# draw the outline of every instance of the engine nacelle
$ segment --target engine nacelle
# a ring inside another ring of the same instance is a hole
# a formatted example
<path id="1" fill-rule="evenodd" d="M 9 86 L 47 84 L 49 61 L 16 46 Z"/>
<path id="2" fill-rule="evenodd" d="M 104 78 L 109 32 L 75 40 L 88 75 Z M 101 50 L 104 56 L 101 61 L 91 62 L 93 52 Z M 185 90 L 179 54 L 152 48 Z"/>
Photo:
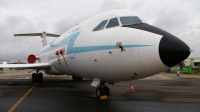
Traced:
<path id="1" fill-rule="evenodd" d="M 35 63 L 36 61 L 36 56 L 32 54 L 30 54 L 27 59 L 27 62 L 30 63 Z"/>

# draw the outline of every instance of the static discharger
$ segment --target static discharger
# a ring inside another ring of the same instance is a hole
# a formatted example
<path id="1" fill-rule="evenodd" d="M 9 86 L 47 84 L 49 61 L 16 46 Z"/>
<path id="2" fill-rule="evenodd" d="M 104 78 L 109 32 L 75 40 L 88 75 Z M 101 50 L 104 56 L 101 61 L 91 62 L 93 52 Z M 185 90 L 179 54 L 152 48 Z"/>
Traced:
<path id="1" fill-rule="evenodd" d="M 61 64 L 59 54 L 60 54 L 59 51 L 55 51 L 57 52 L 55 53 L 57 56 L 58 61 L 61 66 Z"/>
<path id="2" fill-rule="evenodd" d="M 65 50 L 61 49 L 60 52 L 61 56 L 62 55 L 65 62 L 66 67 L 67 65 L 67 63 L 64 57 L 64 53 L 62 52 Z"/>

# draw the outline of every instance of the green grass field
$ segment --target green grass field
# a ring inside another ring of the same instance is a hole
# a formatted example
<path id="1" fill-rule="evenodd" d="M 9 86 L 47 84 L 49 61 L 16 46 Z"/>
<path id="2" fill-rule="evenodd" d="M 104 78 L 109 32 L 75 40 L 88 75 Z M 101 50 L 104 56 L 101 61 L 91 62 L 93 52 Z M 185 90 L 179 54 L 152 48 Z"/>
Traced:
<path id="1" fill-rule="evenodd" d="M 200 75 L 200 71 L 194 70 L 192 70 L 192 74 Z M 177 73 L 177 70 L 175 69 L 171 69 L 171 73 Z M 179 70 L 179 73 L 182 74 L 183 74 L 182 70 Z"/>

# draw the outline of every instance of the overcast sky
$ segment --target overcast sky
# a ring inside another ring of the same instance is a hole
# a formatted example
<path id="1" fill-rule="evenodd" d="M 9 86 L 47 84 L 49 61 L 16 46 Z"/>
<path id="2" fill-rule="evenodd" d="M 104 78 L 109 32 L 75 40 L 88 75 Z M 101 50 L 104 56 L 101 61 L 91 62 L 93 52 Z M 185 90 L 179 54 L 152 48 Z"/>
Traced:
<path id="1" fill-rule="evenodd" d="M 78 23 L 102 12 L 117 9 L 126 9 L 134 11 L 147 21 L 150 24 L 165 30 L 173 34 L 188 44 L 192 50 L 194 50 L 190 56 L 200 56 L 200 15 L 200 0 L 31 0 L 0 0 L 0 60 L 9 60 L 16 61 L 19 59 L 23 61 L 26 61 L 28 55 L 33 54 L 38 55 L 40 50 L 42 46 L 41 38 L 37 37 L 14 37 L 13 35 L 17 33 L 39 33 L 45 31 L 49 33 L 60 34 L 64 33 Z M 48 40 L 49 44 L 55 38 L 49 38 Z"/>

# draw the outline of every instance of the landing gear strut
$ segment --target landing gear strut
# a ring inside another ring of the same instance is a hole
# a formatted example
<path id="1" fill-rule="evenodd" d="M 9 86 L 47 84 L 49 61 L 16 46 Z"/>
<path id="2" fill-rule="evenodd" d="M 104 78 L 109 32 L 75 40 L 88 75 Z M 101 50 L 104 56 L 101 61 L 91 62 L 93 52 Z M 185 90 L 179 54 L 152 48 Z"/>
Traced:
<path id="1" fill-rule="evenodd" d="M 105 81 L 101 81 L 100 85 L 96 90 L 96 96 L 100 98 L 101 96 L 105 95 L 109 96 L 110 95 L 110 91 L 108 87 L 106 86 L 105 85 Z"/>
<path id="2" fill-rule="evenodd" d="M 36 70 L 36 73 L 32 73 L 32 82 L 37 82 L 42 83 L 43 81 L 43 74 L 41 72 L 39 73 L 38 74 L 39 70 Z"/>

